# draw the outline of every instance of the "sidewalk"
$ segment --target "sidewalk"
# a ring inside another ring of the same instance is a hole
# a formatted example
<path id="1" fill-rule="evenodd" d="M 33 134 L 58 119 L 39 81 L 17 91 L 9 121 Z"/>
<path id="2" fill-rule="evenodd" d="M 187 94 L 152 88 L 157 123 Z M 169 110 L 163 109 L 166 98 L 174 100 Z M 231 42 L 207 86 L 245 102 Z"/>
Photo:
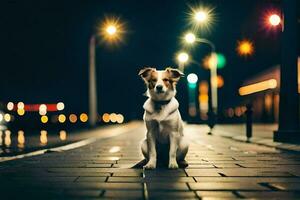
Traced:
<path id="1" fill-rule="evenodd" d="M 283 150 L 294 151 L 300 152 L 300 145 L 296 144 L 283 143 L 279 142 L 274 142 L 273 139 L 274 131 L 277 130 L 278 125 L 276 124 L 253 124 L 253 136 L 248 140 L 252 143 L 273 147 Z M 246 129 L 245 124 L 239 124 L 219 125 L 219 124 L 215 126 L 213 130 L 213 134 L 244 142 L 247 142 L 246 131 Z"/>
<path id="2" fill-rule="evenodd" d="M 191 141 L 190 150 L 187 157 L 189 168 L 176 170 L 160 169 L 146 171 L 130 168 L 142 159 L 139 143 L 144 137 L 144 128 L 142 122 L 139 127 L 114 137 L 98 140 L 85 146 L 70 150 L 59 152 L 47 153 L 42 155 L 0 163 L 0 199 L 201 199 L 283 199 L 300 199 L 300 154 L 277 150 L 277 149 L 260 145 L 245 143 L 214 135 L 210 136 L 205 134 L 205 129 L 198 126 L 189 125 L 185 126 L 185 132 Z"/>

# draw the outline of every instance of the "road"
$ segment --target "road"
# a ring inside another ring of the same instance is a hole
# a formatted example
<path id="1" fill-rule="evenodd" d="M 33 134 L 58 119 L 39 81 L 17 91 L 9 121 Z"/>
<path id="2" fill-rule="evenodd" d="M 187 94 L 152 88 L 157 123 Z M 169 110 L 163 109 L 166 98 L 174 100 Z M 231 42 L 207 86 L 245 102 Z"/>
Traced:
<path id="1" fill-rule="evenodd" d="M 38 155 L 4 162 L 0 162 L 0 194 L 2 199 L 18 199 L 26 197 L 26 199 L 162 199 L 275 199 L 300 199 L 300 175 L 299 171 L 300 163 L 300 154 L 288 152 L 265 146 L 241 142 L 214 135 L 207 135 L 203 127 L 192 125 L 185 125 L 185 133 L 190 141 L 190 147 L 187 159 L 189 166 L 185 169 L 169 170 L 165 168 L 160 168 L 153 170 L 145 170 L 141 168 L 132 168 L 143 159 L 140 149 L 140 143 L 145 136 L 145 129 L 142 123 L 138 122 L 130 126 L 126 124 L 121 127 L 113 127 L 109 130 L 97 130 L 97 136 L 104 136 L 76 148 Z"/>

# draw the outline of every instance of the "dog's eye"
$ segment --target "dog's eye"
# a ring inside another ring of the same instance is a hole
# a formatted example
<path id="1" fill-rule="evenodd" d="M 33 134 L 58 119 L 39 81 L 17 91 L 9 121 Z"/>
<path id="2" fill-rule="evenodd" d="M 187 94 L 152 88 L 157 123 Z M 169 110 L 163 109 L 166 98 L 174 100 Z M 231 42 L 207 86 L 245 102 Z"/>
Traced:
<path id="1" fill-rule="evenodd" d="M 150 81 L 155 82 L 157 81 L 157 79 L 153 79 Z"/>
<path id="2" fill-rule="evenodd" d="M 166 82 L 170 80 L 166 78 L 164 78 L 164 79 L 162 80 Z"/>

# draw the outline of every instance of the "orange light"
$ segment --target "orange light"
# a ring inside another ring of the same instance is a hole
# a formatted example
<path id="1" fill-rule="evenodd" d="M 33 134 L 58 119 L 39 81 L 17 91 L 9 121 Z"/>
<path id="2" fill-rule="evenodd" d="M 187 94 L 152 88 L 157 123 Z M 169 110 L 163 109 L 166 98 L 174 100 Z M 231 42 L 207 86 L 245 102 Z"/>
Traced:
<path id="1" fill-rule="evenodd" d="M 19 130 L 18 133 L 18 137 L 17 138 L 18 142 L 18 146 L 20 147 L 24 147 L 25 141 L 24 131 L 23 130 Z"/>
<path id="2" fill-rule="evenodd" d="M 241 87 L 239 90 L 239 94 L 242 96 L 258 92 L 263 91 L 269 89 L 273 89 L 277 87 L 277 81 L 274 79 L 270 79 L 268 80 L 256 83 Z"/>
<path id="3" fill-rule="evenodd" d="M 74 114 L 70 114 L 69 117 L 69 121 L 72 123 L 76 123 L 77 121 L 77 116 Z"/>
<path id="4" fill-rule="evenodd" d="M 238 41 L 237 50 L 238 54 L 241 56 L 248 56 L 253 54 L 254 52 L 254 47 L 253 43 L 249 40 L 241 40 L 243 41 Z"/>
<path id="5" fill-rule="evenodd" d="M 110 115 L 108 113 L 104 113 L 102 117 L 102 120 L 106 123 L 108 123 L 110 120 Z"/>
<path id="6" fill-rule="evenodd" d="M 82 113 L 80 116 L 80 121 L 83 122 L 87 122 L 88 120 L 88 115 L 86 113 Z"/>
<path id="7" fill-rule="evenodd" d="M 40 141 L 42 145 L 43 145 L 47 144 L 48 140 L 47 139 L 47 131 L 45 130 L 41 130 L 40 133 Z"/>
<path id="8" fill-rule="evenodd" d="M 224 80 L 222 76 L 221 75 L 217 75 L 217 77 L 214 77 L 214 84 L 216 84 L 218 88 L 220 88 L 224 86 Z"/>
<path id="9" fill-rule="evenodd" d="M 4 144 L 8 147 L 10 146 L 12 141 L 11 140 L 11 131 L 9 130 L 5 130 Z"/>
<path id="10" fill-rule="evenodd" d="M 61 130 L 59 133 L 60 140 L 64 141 L 65 140 L 67 139 L 67 134 L 65 130 Z"/>
<path id="11" fill-rule="evenodd" d="M 121 42 L 124 34 L 126 33 L 125 28 L 125 23 L 121 22 L 120 18 L 116 17 L 106 17 L 104 20 L 97 28 L 98 35 L 100 35 L 103 40 L 112 43 L 116 43 Z"/>

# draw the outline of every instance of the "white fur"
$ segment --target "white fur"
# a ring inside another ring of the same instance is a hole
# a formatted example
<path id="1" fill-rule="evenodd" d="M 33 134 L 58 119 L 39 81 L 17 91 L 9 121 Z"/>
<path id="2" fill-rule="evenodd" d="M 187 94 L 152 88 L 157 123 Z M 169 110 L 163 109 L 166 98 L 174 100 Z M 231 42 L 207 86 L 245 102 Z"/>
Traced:
<path id="1" fill-rule="evenodd" d="M 175 87 L 173 90 L 166 87 L 163 82 L 161 75 L 162 71 L 158 71 L 158 77 L 156 85 L 161 84 L 163 85 L 163 93 L 157 93 L 155 89 L 150 90 L 148 89 L 147 93 L 149 97 L 144 104 L 144 120 L 146 125 L 147 131 L 146 138 L 142 145 L 142 151 L 144 155 L 148 162 L 145 166 L 146 169 L 152 169 L 156 168 L 157 157 L 156 144 L 157 142 L 161 145 L 166 145 L 170 142 L 169 157 L 169 163 L 168 167 L 172 169 L 178 168 L 178 164 L 177 161 L 183 161 L 187 153 L 188 149 L 188 144 L 184 138 L 183 133 L 183 125 L 180 113 L 178 109 L 179 104 L 175 97 L 176 92 Z M 161 109 L 155 109 L 155 105 L 154 101 L 165 101 L 170 100 L 168 104 L 161 106 Z"/>

